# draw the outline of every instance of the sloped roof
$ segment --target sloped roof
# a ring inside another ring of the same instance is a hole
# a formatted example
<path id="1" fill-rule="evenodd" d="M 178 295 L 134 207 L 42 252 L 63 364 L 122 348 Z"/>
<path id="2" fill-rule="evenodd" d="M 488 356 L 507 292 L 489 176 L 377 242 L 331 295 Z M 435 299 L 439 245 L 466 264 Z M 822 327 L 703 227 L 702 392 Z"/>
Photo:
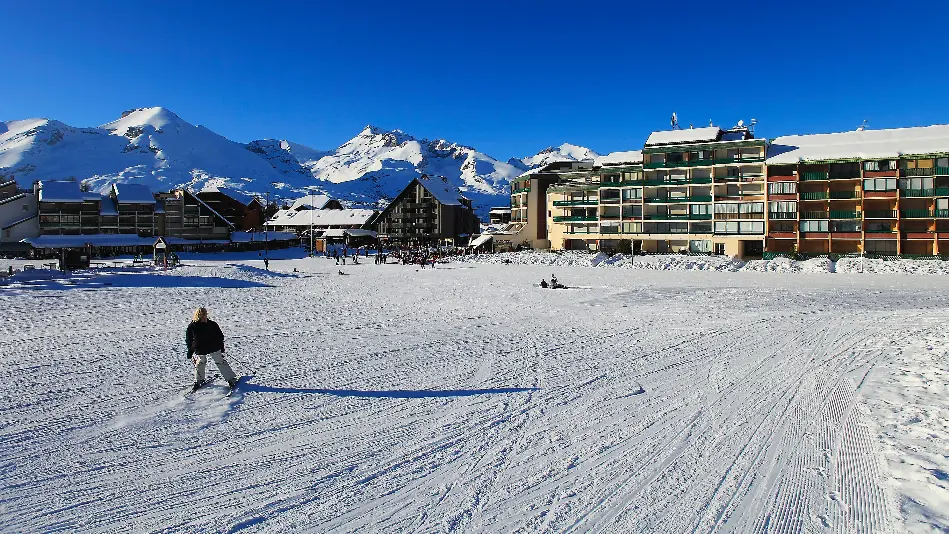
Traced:
<path id="1" fill-rule="evenodd" d="M 100 208 L 100 215 L 105 216 L 117 216 L 118 212 L 115 204 L 110 197 L 102 197 Z"/>
<path id="2" fill-rule="evenodd" d="M 330 202 L 331 198 L 325 195 L 310 195 L 295 199 L 289 210 L 310 209 L 321 210 Z"/>
<path id="3" fill-rule="evenodd" d="M 296 211 L 290 209 L 278 211 L 266 224 L 272 226 L 295 226 L 304 227 L 312 225 L 317 226 L 342 226 L 363 225 L 368 223 L 374 214 L 374 210 L 364 209 L 323 210 L 319 209 Z"/>
<path id="4" fill-rule="evenodd" d="M 643 162 L 643 154 L 641 150 L 636 150 L 630 151 L 613 152 L 609 154 L 595 158 L 594 165 L 598 166 L 626 164 L 639 164 Z"/>
<path id="5" fill-rule="evenodd" d="M 40 190 L 38 200 L 42 202 L 74 202 L 81 203 L 87 199 L 87 193 L 82 192 L 78 182 L 72 181 L 41 181 L 39 184 Z"/>
<path id="6" fill-rule="evenodd" d="M 803 161 L 815 161 L 841 159 L 895 159 L 905 154 L 949 153 L 949 125 L 933 125 L 933 126 L 892 129 L 855 131 L 838 133 L 784 136 L 774 139 L 768 148 L 767 164 L 788 164 Z"/>
<path id="7" fill-rule="evenodd" d="M 3 230 L 5 230 L 13 227 L 30 220 L 38 217 L 38 214 L 35 213 L 16 221 L 10 223 L 2 227 Z"/>
<path id="8" fill-rule="evenodd" d="M 204 188 L 201 192 L 218 193 L 222 194 L 241 203 L 245 206 L 251 205 L 257 198 L 237 189 L 213 186 L 209 186 Z"/>
<path id="9" fill-rule="evenodd" d="M 141 184 L 113 183 L 112 187 L 119 204 L 155 204 L 155 198 L 148 186 Z"/>
<path id="10" fill-rule="evenodd" d="M 421 177 L 417 178 L 418 182 L 440 203 L 444 205 L 461 205 L 460 199 L 467 199 L 458 188 L 452 185 L 446 177 L 430 177 L 426 175 L 422 175 Z"/>
<path id="11" fill-rule="evenodd" d="M 718 139 L 721 129 L 716 126 L 710 126 L 708 127 L 678 130 L 660 131 L 651 133 L 645 144 L 646 147 L 660 145 L 679 144 L 698 143 L 714 141 Z"/>

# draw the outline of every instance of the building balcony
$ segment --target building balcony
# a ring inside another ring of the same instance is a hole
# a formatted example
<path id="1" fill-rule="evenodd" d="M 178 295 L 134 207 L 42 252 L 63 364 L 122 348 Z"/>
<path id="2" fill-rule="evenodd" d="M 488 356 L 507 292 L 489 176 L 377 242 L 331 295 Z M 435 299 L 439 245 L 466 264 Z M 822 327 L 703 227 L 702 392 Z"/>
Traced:
<path id="1" fill-rule="evenodd" d="M 864 219 L 897 219 L 897 210 L 866 210 L 862 213 L 864 214 Z"/>
<path id="2" fill-rule="evenodd" d="M 918 209 L 914 210 L 900 210 L 900 218 L 932 218 L 934 217 L 933 213 L 929 210 L 925 209 Z"/>
<path id="3" fill-rule="evenodd" d="M 690 184 L 689 180 L 644 180 L 642 185 L 649 186 L 677 186 L 688 185 Z"/>
<path id="4" fill-rule="evenodd" d="M 817 181 L 828 180 L 828 172 L 808 172 L 800 175 L 800 181 Z"/>
<path id="5" fill-rule="evenodd" d="M 699 203 L 712 201 L 712 196 L 686 196 L 684 197 L 657 197 L 644 199 L 648 203 L 674 203 L 695 202 Z"/>
<path id="6" fill-rule="evenodd" d="M 916 168 L 914 169 L 901 169 L 900 175 L 904 177 L 921 177 L 932 176 L 936 173 L 934 168 Z"/>
<path id="7" fill-rule="evenodd" d="M 512 190 L 512 194 L 515 194 L 526 193 L 530 191 L 530 187 L 526 187 L 528 188 L 524 188 L 516 189 Z"/>
<path id="8" fill-rule="evenodd" d="M 935 237 L 935 232 L 931 231 L 925 231 L 923 232 L 904 232 L 901 234 L 904 239 L 919 240 L 933 240 Z"/>
<path id="9" fill-rule="evenodd" d="M 600 203 L 598 199 L 587 199 L 585 200 L 566 200 L 554 201 L 553 205 L 558 207 L 563 206 L 596 206 Z"/>
<path id="10" fill-rule="evenodd" d="M 792 220 L 797 218 L 797 212 L 769 212 L 769 219 L 788 220 Z"/>
<path id="11" fill-rule="evenodd" d="M 945 176 L 949 176 L 949 167 L 935 167 L 934 174 L 934 175 Z"/>
<path id="12" fill-rule="evenodd" d="M 857 211 L 835 211 L 831 210 L 829 214 L 829 219 L 861 219 L 861 214 Z"/>
<path id="13" fill-rule="evenodd" d="M 857 240 L 861 239 L 861 232 L 846 232 L 834 231 L 831 232 L 832 238 L 837 239 L 853 239 Z"/>
<path id="14" fill-rule="evenodd" d="M 597 221 L 599 217 L 593 216 L 554 216 L 553 219 L 554 222 L 582 222 Z"/>
<path id="15" fill-rule="evenodd" d="M 801 200 L 826 200 L 829 196 L 827 192 L 801 192 L 800 194 Z"/>
<path id="16" fill-rule="evenodd" d="M 860 191 L 831 191 L 829 194 L 829 198 L 832 200 L 841 200 L 860 199 Z"/>
<path id="17" fill-rule="evenodd" d="M 828 178 L 831 180 L 854 180 L 861 179 L 859 172 L 856 173 L 847 171 L 849 172 L 835 172 L 829 173 Z"/>
<path id="18" fill-rule="evenodd" d="M 937 218 L 949 218 L 949 209 L 936 209 L 938 210 L 934 210 L 934 216 Z"/>
<path id="19" fill-rule="evenodd" d="M 906 197 L 931 197 L 935 196 L 935 189 L 902 189 L 901 192 L 901 196 Z"/>
<path id="20" fill-rule="evenodd" d="M 828 213 L 821 211 L 805 211 L 800 213 L 800 219 L 828 219 Z"/>
<path id="21" fill-rule="evenodd" d="M 649 214 L 645 215 L 645 219 L 650 220 L 711 220 L 712 216 L 711 214 Z"/>

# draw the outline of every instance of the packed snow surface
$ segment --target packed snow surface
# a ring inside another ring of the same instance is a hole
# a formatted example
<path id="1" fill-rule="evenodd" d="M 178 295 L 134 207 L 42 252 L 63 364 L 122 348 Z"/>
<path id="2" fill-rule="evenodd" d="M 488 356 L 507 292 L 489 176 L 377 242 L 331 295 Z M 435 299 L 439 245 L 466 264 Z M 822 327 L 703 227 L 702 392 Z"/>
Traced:
<path id="1" fill-rule="evenodd" d="M 949 332 L 945 327 L 949 277 L 847 272 L 788 262 L 782 272 L 724 260 L 663 256 L 633 259 L 601 255 L 513 254 L 440 264 L 435 270 L 371 262 L 337 266 L 333 260 L 294 258 L 294 251 L 278 251 L 267 272 L 256 255 L 183 255 L 184 266 L 165 272 L 136 268 L 62 274 L 29 272 L 0 283 L 0 363 L 0 532 L 806 532 L 945 532 L 949 527 L 949 394 Z M 224 331 L 231 365 L 250 377 L 227 399 L 220 381 L 186 398 L 181 393 L 191 379 L 182 338 L 194 307 L 207 306 Z M 540 289 L 536 284 L 553 273 L 569 290 Z"/>

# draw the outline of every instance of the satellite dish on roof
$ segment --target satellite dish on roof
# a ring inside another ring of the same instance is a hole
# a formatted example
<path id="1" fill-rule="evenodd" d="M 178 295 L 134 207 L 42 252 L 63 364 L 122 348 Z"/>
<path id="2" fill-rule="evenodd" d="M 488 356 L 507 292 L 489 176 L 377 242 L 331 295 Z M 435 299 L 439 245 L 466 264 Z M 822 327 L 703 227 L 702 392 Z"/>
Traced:
<path id="1" fill-rule="evenodd" d="M 740 119 L 737 124 L 737 125 L 739 128 L 744 127 L 744 121 L 741 119 Z"/>

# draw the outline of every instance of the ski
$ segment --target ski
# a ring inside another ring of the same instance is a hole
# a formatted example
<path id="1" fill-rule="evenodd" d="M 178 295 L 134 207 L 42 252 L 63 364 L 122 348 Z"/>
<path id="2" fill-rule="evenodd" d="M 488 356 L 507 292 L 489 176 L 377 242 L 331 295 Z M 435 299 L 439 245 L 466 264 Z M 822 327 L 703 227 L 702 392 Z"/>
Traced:
<path id="1" fill-rule="evenodd" d="M 207 385 L 215 381 L 220 376 L 216 375 L 206 379 L 202 382 L 200 384 L 194 385 L 188 388 L 184 392 L 184 396 L 188 397 L 193 393 Z"/>
<path id="2" fill-rule="evenodd" d="M 239 376 L 236 380 L 234 387 L 229 387 L 228 390 L 224 396 L 226 398 L 231 396 L 232 394 L 237 388 L 241 383 L 241 382 L 247 378 L 249 378 L 246 376 Z"/>

